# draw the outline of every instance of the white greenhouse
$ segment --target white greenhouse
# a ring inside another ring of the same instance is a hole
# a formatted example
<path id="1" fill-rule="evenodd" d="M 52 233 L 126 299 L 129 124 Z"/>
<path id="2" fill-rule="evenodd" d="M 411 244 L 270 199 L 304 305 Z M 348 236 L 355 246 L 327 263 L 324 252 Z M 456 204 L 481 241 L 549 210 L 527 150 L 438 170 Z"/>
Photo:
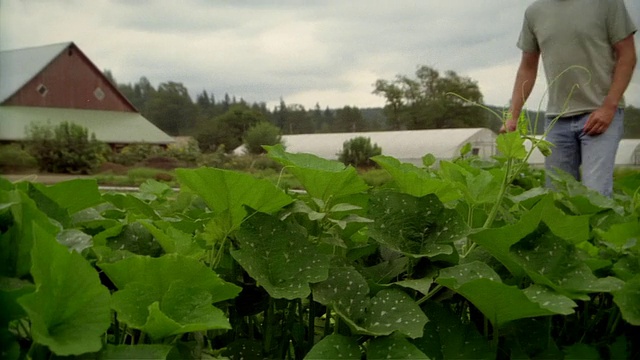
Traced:
<path id="1" fill-rule="evenodd" d="M 411 163 L 418 166 L 422 166 L 422 157 L 428 154 L 432 154 L 439 160 L 451 159 L 458 156 L 461 148 L 467 143 L 471 143 L 473 153 L 483 158 L 489 158 L 495 154 L 495 146 L 496 134 L 488 128 L 458 128 L 456 129 L 439 129 L 395 131 L 372 132 L 283 135 L 283 142 L 287 152 L 294 153 L 309 153 L 327 159 L 336 160 L 345 142 L 358 137 L 370 138 L 372 144 L 376 144 L 382 149 L 382 154 L 393 157 L 402 162 Z M 244 147 L 239 147 L 233 153 L 241 155 L 244 151 Z"/>
<path id="2" fill-rule="evenodd" d="M 622 139 L 619 145 L 615 160 L 615 166 L 640 166 L 640 139 Z M 536 148 L 528 160 L 530 165 L 543 166 L 544 164 L 544 156 Z M 528 151 L 530 148 L 531 144 L 528 140 L 525 144 Z"/>

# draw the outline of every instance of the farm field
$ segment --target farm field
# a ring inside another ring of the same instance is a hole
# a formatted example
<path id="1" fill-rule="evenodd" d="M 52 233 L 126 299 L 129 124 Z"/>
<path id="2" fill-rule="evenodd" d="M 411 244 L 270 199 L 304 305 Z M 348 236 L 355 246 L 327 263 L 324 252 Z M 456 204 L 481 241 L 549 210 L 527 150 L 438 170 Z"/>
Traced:
<path id="1" fill-rule="evenodd" d="M 497 144 L 503 157 L 492 163 L 463 155 L 432 170 L 428 156 L 423 169 L 384 155 L 373 158 L 393 181 L 371 188 L 354 168 L 306 154 L 290 154 L 279 146 L 269 147 L 268 155 L 300 183 L 305 192 L 289 192 L 287 187 L 243 172 L 211 168 L 175 169 L 180 192 L 157 180 L 145 181 L 136 194 L 99 190 L 95 178 L 72 179 L 48 185 L 35 181 L 0 181 L 0 303 L 5 310 L 0 318 L 1 358 L 79 356 L 83 358 L 302 359 L 384 359 L 634 358 L 640 356 L 640 348 L 635 340 L 640 334 L 640 175 L 636 172 L 618 174 L 615 198 L 605 198 L 564 177 L 557 175 L 555 192 L 541 187 L 541 173 L 522 164 L 526 152 L 517 132 L 500 136 Z"/>

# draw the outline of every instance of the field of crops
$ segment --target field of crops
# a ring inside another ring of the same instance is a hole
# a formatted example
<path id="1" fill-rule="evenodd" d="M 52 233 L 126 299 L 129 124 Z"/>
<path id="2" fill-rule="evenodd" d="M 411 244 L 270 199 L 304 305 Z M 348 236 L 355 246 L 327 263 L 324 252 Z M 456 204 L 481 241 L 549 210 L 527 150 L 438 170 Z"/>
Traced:
<path id="1" fill-rule="evenodd" d="M 605 198 L 564 177 L 556 176 L 556 192 L 541 187 L 540 173 L 524 166 L 525 148 L 517 132 L 499 136 L 497 145 L 502 155 L 491 163 L 467 156 L 430 168 L 433 160 L 427 155 L 423 169 L 383 156 L 374 157 L 377 164 L 391 175 L 393 183 L 371 189 L 352 167 L 306 154 L 292 154 L 275 145 L 268 153 L 302 184 L 305 192 L 291 191 L 244 173 L 208 168 L 176 170 L 180 192 L 152 179 L 141 186 L 139 193 L 100 192 L 94 179 L 71 180 L 50 186 L 27 182 L 11 183 L 0 177 L 0 357 L 4 359 L 46 359 L 80 354 L 82 359 L 507 359 L 511 358 L 604 359 L 639 358 L 640 346 L 640 176 L 632 174 L 617 180 L 615 198 Z"/>

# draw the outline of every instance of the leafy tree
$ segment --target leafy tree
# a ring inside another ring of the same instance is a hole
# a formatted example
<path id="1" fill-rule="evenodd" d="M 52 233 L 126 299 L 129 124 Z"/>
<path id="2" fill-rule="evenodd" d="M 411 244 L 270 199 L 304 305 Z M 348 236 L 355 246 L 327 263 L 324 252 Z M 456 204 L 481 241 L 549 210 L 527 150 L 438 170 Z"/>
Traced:
<path id="1" fill-rule="evenodd" d="M 186 88 L 182 83 L 170 82 L 160 84 L 157 91 L 146 104 L 146 117 L 153 123 L 168 134 L 172 136 L 187 135 L 191 134 L 196 123 L 197 113 L 197 109 L 193 103 Z"/>
<path id="2" fill-rule="evenodd" d="M 377 144 L 371 144 L 371 138 L 359 136 L 349 140 L 343 143 L 343 150 L 338 155 L 338 159 L 346 165 L 351 165 L 355 167 L 371 167 L 376 165 L 370 158 L 377 155 L 380 155 L 382 150 Z"/>
<path id="3" fill-rule="evenodd" d="M 244 105 L 234 105 L 224 114 L 216 117 L 204 124 L 198 129 L 196 137 L 200 147 L 203 152 L 209 152 L 217 150 L 222 145 L 228 153 L 232 151 L 243 143 L 243 138 L 248 130 L 254 125 L 261 121 L 267 121 L 266 117 L 260 112 L 251 109 Z"/>
<path id="4" fill-rule="evenodd" d="M 365 124 L 363 116 L 360 110 L 356 107 L 346 106 L 336 111 L 335 120 L 331 131 L 338 132 L 352 132 L 365 131 Z"/>
<path id="5" fill-rule="evenodd" d="M 469 78 L 460 76 L 453 71 L 446 71 L 443 77 L 437 70 L 422 65 L 416 71 L 415 78 L 399 75 L 393 81 L 383 80 L 376 80 L 374 94 L 383 95 L 386 99 L 385 112 L 393 129 L 416 129 L 439 128 L 472 127 L 485 126 L 486 118 L 482 113 L 482 109 L 473 105 L 473 103 L 482 103 L 483 97 L 476 82 Z"/>
<path id="6" fill-rule="evenodd" d="M 261 146 L 266 145 L 272 145 L 281 144 L 282 142 L 281 130 L 276 126 L 267 121 L 260 121 L 248 130 L 244 138 L 244 142 L 247 152 L 253 154 L 259 154 L 266 153 L 266 150 Z"/>
<path id="7" fill-rule="evenodd" d="M 63 121 L 59 126 L 32 124 L 27 128 L 27 139 L 29 151 L 36 160 L 40 170 L 53 173 L 90 174 L 104 161 L 104 154 L 108 151 L 108 147 L 103 143 L 96 140 L 95 134 L 89 135 L 87 128 L 77 124 Z"/>

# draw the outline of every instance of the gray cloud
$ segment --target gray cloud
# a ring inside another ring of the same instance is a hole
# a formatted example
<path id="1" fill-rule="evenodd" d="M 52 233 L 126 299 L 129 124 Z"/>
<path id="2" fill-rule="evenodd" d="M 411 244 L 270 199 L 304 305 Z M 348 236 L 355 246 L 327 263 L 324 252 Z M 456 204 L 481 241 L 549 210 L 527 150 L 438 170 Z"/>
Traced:
<path id="1" fill-rule="evenodd" d="M 0 0 L 0 48 L 5 49 L 32 46 L 73 40 L 100 68 L 111 70 L 119 82 L 135 82 L 144 75 L 155 85 L 167 81 L 183 82 L 193 96 L 205 89 L 220 99 L 225 92 L 248 101 L 276 104 L 282 96 L 287 103 L 298 103 L 308 108 L 318 102 L 321 106 L 339 107 L 350 105 L 364 107 L 384 105 L 384 98 L 370 94 L 376 79 L 393 79 L 397 74 L 413 75 L 418 65 L 429 65 L 441 71 L 451 70 L 478 81 L 487 103 L 504 104 L 508 101 L 520 54 L 515 45 L 525 8 L 532 1 L 518 0 L 450 0 L 344 1 L 326 0 L 313 2 L 289 0 L 268 2 L 256 0 L 234 1 L 187 0 L 179 2 L 168 0 L 127 1 L 123 0 L 34 0 L 30 1 Z M 627 93 L 628 102 L 640 106 L 640 76 L 636 76 Z M 545 89 L 541 76 L 529 106 L 536 107 Z M 640 3 L 626 0 L 635 23 L 640 26 Z"/>

